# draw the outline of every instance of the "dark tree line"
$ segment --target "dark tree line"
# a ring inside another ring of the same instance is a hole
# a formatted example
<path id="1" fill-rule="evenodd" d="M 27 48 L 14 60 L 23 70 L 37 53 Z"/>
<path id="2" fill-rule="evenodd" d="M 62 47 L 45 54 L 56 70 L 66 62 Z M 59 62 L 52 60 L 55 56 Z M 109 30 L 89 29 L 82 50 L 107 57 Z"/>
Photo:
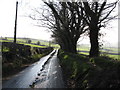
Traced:
<path id="1" fill-rule="evenodd" d="M 100 56 L 99 55 L 99 40 L 98 40 L 100 32 L 99 34 L 99 32 L 101 27 L 104 27 L 104 24 L 115 17 L 110 15 L 116 6 L 118 1 L 116 1 L 112 3 L 107 3 L 107 0 L 105 0 L 102 2 L 96 1 L 92 2 L 88 2 L 88 0 L 84 0 L 84 2 L 73 2 L 70 0 L 67 2 L 44 2 L 47 6 L 48 8 L 43 10 L 42 16 L 43 18 L 38 17 L 34 16 L 29 16 L 33 19 L 36 20 L 40 20 L 45 22 L 44 24 L 52 31 L 53 35 L 52 35 L 59 44 L 63 50 L 69 52 L 73 53 L 77 53 L 76 46 L 77 46 L 77 42 L 81 35 L 87 31 L 89 32 L 89 35 L 91 47 L 89 56 L 92 57 Z M 40 14 L 39 10 L 35 10 L 36 12 Z M 44 14 L 45 10 L 47 11 L 47 14 Z"/>
<path id="2" fill-rule="evenodd" d="M 68 52 L 75 53 L 77 52 L 76 48 L 77 42 L 80 37 L 80 35 L 84 33 L 87 29 L 85 29 L 86 25 L 86 23 L 82 18 L 81 16 L 83 16 L 83 12 L 81 8 L 80 10 L 78 6 L 76 3 L 77 2 L 72 3 L 68 2 L 61 2 L 59 3 L 60 7 L 59 9 L 55 9 L 54 5 L 52 4 L 54 3 L 47 3 L 45 2 L 51 9 L 55 19 L 55 23 L 54 28 L 51 29 L 55 29 L 53 31 L 53 37 L 55 37 L 57 41 L 60 45 L 63 50 Z M 78 9 L 76 12 L 75 8 Z"/>

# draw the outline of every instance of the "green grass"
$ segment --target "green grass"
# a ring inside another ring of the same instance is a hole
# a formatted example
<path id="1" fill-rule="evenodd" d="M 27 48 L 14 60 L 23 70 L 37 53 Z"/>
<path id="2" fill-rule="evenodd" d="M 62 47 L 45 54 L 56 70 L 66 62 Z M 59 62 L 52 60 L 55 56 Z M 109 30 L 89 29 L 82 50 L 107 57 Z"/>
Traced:
<path id="1" fill-rule="evenodd" d="M 101 56 L 107 56 L 111 58 L 120 60 L 120 55 L 116 55 L 106 54 Z M 79 52 L 79 54 L 89 55 L 89 53 L 85 52 Z"/>
<path id="2" fill-rule="evenodd" d="M 90 49 L 90 47 L 86 47 L 82 46 L 81 48 L 80 45 L 77 49 L 78 51 L 89 51 L 85 52 L 79 52 L 79 54 L 89 55 L 89 53 L 87 53 L 89 52 Z"/>
<path id="3" fill-rule="evenodd" d="M 79 54 L 89 55 L 89 53 L 85 52 L 79 52 Z"/>
<path id="4" fill-rule="evenodd" d="M 108 54 L 108 56 L 114 59 L 116 59 L 120 60 L 120 55 L 112 55 Z"/>
<path id="5" fill-rule="evenodd" d="M 82 47 L 84 46 L 80 47 L 80 45 L 77 49 L 77 50 L 84 51 L 89 51 L 90 49 L 90 47 Z"/>
<path id="6" fill-rule="evenodd" d="M 27 45 L 33 47 L 45 48 L 48 46 L 42 46 L 31 44 L 23 43 L 19 43 L 17 44 L 22 44 Z"/>
<path id="7" fill-rule="evenodd" d="M 15 41 L 19 42 L 23 42 L 26 43 L 26 40 L 22 39 L 18 39 Z"/>
<path id="8" fill-rule="evenodd" d="M 50 46 L 54 47 L 55 48 L 59 48 L 61 47 L 57 44 L 51 43 L 49 45 L 49 41 L 39 40 L 35 39 L 31 39 L 31 43 L 31 44 L 25 43 L 30 39 L 17 38 L 17 40 L 16 40 L 18 44 L 22 44 L 31 46 L 32 47 L 37 47 L 44 48 Z M 0 40 L 0 42 L 10 42 L 14 40 L 13 38 L 7 38 L 7 40 Z M 38 40 L 39 41 L 41 45 L 45 45 L 46 46 L 33 45 L 35 44 L 37 44 Z M 32 43 L 35 43 L 33 44 Z"/>
<path id="9" fill-rule="evenodd" d="M 7 38 L 7 40 L 14 40 L 14 38 Z"/>
<path id="10" fill-rule="evenodd" d="M 0 40 L 0 42 L 10 42 L 12 41 L 4 40 Z"/>
<path id="11" fill-rule="evenodd" d="M 120 60 L 120 56 L 118 55 L 106 54 L 109 53 L 118 53 L 119 49 L 117 48 L 105 48 L 103 49 L 107 49 L 111 51 L 101 50 L 99 51 L 104 52 L 106 53 L 104 54 L 101 55 L 103 56 L 108 56 L 114 59 L 116 59 Z M 80 47 L 78 48 L 77 49 L 77 50 L 82 51 L 89 51 L 90 48 L 88 47 Z M 79 52 L 79 54 L 89 55 L 89 53 L 87 52 Z"/>
<path id="12" fill-rule="evenodd" d="M 2 52 L 8 52 L 9 50 L 9 48 L 8 47 L 4 47 Z"/>
<path id="13" fill-rule="evenodd" d="M 110 58 L 106 56 L 102 56 L 94 58 L 90 58 L 77 54 L 68 53 L 61 50 L 59 50 L 58 58 L 60 59 L 60 64 L 62 68 L 63 71 L 63 75 L 65 79 L 66 84 L 67 82 L 67 87 L 72 88 L 85 88 L 83 89 L 92 88 L 106 88 L 117 87 L 115 88 L 119 87 L 119 82 L 117 81 L 120 81 L 118 76 L 120 76 L 120 71 L 119 73 L 120 67 L 120 62 L 111 58 Z"/>
<path id="14" fill-rule="evenodd" d="M 28 45 L 32 47 L 47 48 L 45 47 L 49 46 L 49 43 L 41 41 L 40 40 L 40 45 L 41 44 L 46 46 L 43 46 L 31 44 L 26 43 L 27 40 L 25 39 L 21 39 L 23 38 L 19 39 L 21 38 L 17 39 L 17 43 L 20 44 Z M 0 40 L 0 42 L 9 42 L 13 41 L 13 38 L 7 38 L 7 40 Z M 39 40 L 32 40 L 32 43 L 37 43 Z M 51 45 L 57 47 L 59 46 L 56 45 Z"/>
<path id="15" fill-rule="evenodd" d="M 17 44 L 22 44 L 27 45 L 33 47 L 46 48 L 48 46 L 42 46 L 31 44 L 23 43 L 19 43 Z M 2 40 L 2 42 L 9 42 L 11 41 Z"/>
<path id="16" fill-rule="evenodd" d="M 61 61 L 60 60 L 61 63 L 60 64 L 65 67 L 63 68 L 67 71 L 64 72 L 68 72 L 69 75 L 68 78 L 75 78 L 78 74 L 81 69 L 81 73 L 82 73 L 86 70 L 87 70 L 89 66 L 90 65 L 86 63 L 85 65 L 85 63 L 87 59 L 88 58 L 83 57 L 85 56 L 74 54 L 68 53 L 62 52 L 64 51 L 59 51 L 59 55 L 58 56 Z"/>
<path id="17" fill-rule="evenodd" d="M 113 47 L 109 47 L 111 48 L 105 48 L 103 49 L 108 49 L 114 51 L 118 51 L 120 49 Z"/>
<path id="18" fill-rule="evenodd" d="M 51 46 L 57 48 L 55 49 L 59 49 L 61 47 L 57 44 L 51 44 Z"/>

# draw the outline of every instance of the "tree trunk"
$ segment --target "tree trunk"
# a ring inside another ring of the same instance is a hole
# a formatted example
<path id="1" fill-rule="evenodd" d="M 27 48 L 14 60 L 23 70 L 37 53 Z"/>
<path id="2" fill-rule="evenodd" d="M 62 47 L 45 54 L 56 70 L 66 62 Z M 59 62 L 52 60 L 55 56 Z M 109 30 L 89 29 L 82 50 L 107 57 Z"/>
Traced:
<path id="1" fill-rule="evenodd" d="M 89 57 L 98 57 L 99 55 L 99 48 L 98 35 L 99 32 L 97 31 L 99 31 L 97 25 L 94 23 L 93 23 L 90 28 L 90 42 L 91 46 L 90 50 Z"/>
<path id="2" fill-rule="evenodd" d="M 77 53 L 76 45 L 77 43 L 71 41 L 70 39 L 64 38 L 64 42 L 60 44 L 61 48 L 62 49 L 67 52 L 73 53 Z"/>
<path id="3" fill-rule="evenodd" d="M 77 42 L 73 41 L 75 40 L 70 40 L 69 42 L 70 44 L 69 45 L 70 51 L 69 52 L 73 53 L 77 53 L 77 47 L 76 49 Z"/>

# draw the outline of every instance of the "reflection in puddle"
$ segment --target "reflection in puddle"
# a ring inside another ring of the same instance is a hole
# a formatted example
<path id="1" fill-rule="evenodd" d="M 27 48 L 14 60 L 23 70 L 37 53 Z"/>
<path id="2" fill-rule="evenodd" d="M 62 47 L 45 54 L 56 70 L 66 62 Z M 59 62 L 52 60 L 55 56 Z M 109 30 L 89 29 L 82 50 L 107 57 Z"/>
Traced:
<path id="1" fill-rule="evenodd" d="M 57 79 L 57 77 L 54 77 L 54 79 Z"/>
<path id="2" fill-rule="evenodd" d="M 58 72 L 56 71 L 55 71 L 51 74 L 56 74 Z"/>

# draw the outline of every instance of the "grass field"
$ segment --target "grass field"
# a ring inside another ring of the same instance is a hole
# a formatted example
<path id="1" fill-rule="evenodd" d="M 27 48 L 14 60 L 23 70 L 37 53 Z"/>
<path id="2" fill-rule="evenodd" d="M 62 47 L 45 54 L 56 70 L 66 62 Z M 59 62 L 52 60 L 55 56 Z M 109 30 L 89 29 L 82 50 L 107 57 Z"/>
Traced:
<path id="1" fill-rule="evenodd" d="M 48 46 L 50 46 L 55 48 L 59 48 L 61 47 L 57 44 L 52 43 L 48 41 L 42 40 L 33 39 L 25 38 L 17 38 L 17 43 L 20 44 L 28 45 L 32 47 L 36 47 L 45 48 Z M 103 53 L 100 55 L 107 56 L 108 56 L 115 59 L 120 59 L 120 55 L 118 55 L 118 51 L 120 51 L 120 49 L 113 47 L 105 47 L 99 51 Z M 78 52 L 79 50 L 79 54 L 89 55 L 90 47 L 82 45 L 83 46 L 78 46 L 77 49 Z M 4 38 L 7 40 L 1 40 L 0 38 L 0 42 L 9 42 L 13 41 L 13 38 L 9 38 L 11 37 L 7 38 L 8 39 Z M 31 43 L 29 44 L 27 43 L 29 39 L 30 41 L 31 39 Z M 38 40 L 40 43 L 40 45 L 34 45 L 37 44 Z"/>
<path id="2" fill-rule="evenodd" d="M 108 55 L 109 57 L 120 60 L 120 55 Z"/>
<path id="3" fill-rule="evenodd" d="M 99 51 L 103 54 L 100 55 L 104 56 L 108 56 L 112 58 L 120 60 L 120 55 L 118 53 L 119 49 L 114 47 L 109 47 L 111 48 L 107 47 L 107 49 L 105 46 L 104 48 Z M 80 52 L 77 52 L 80 54 L 89 55 L 89 53 L 90 47 L 86 47 L 82 46 L 83 47 L 79 47 L 76 49 Z"/>
<path id="4" fill-rule="evenodd" d="M 55 48 L 59 48 L 59 45 L 57 44 L 52 43 L 48 41 L 42 40 L 33 39 L 27 38 L 17 38 L 17 40 L 16 40 L 18 44 L 22 44 L 31 46 L 32 47 L 36 47 L 45 48 L 50 46 Z M 1 39 L 0 38 L 0 42 L 13 42 L 14 39 L 10 37 L 5 38 Z M 28 43 L 28 40 L 31 40 L 31 43 Z M 38 42 L 40 42 L 40 45 L 37 45 Z"/>

